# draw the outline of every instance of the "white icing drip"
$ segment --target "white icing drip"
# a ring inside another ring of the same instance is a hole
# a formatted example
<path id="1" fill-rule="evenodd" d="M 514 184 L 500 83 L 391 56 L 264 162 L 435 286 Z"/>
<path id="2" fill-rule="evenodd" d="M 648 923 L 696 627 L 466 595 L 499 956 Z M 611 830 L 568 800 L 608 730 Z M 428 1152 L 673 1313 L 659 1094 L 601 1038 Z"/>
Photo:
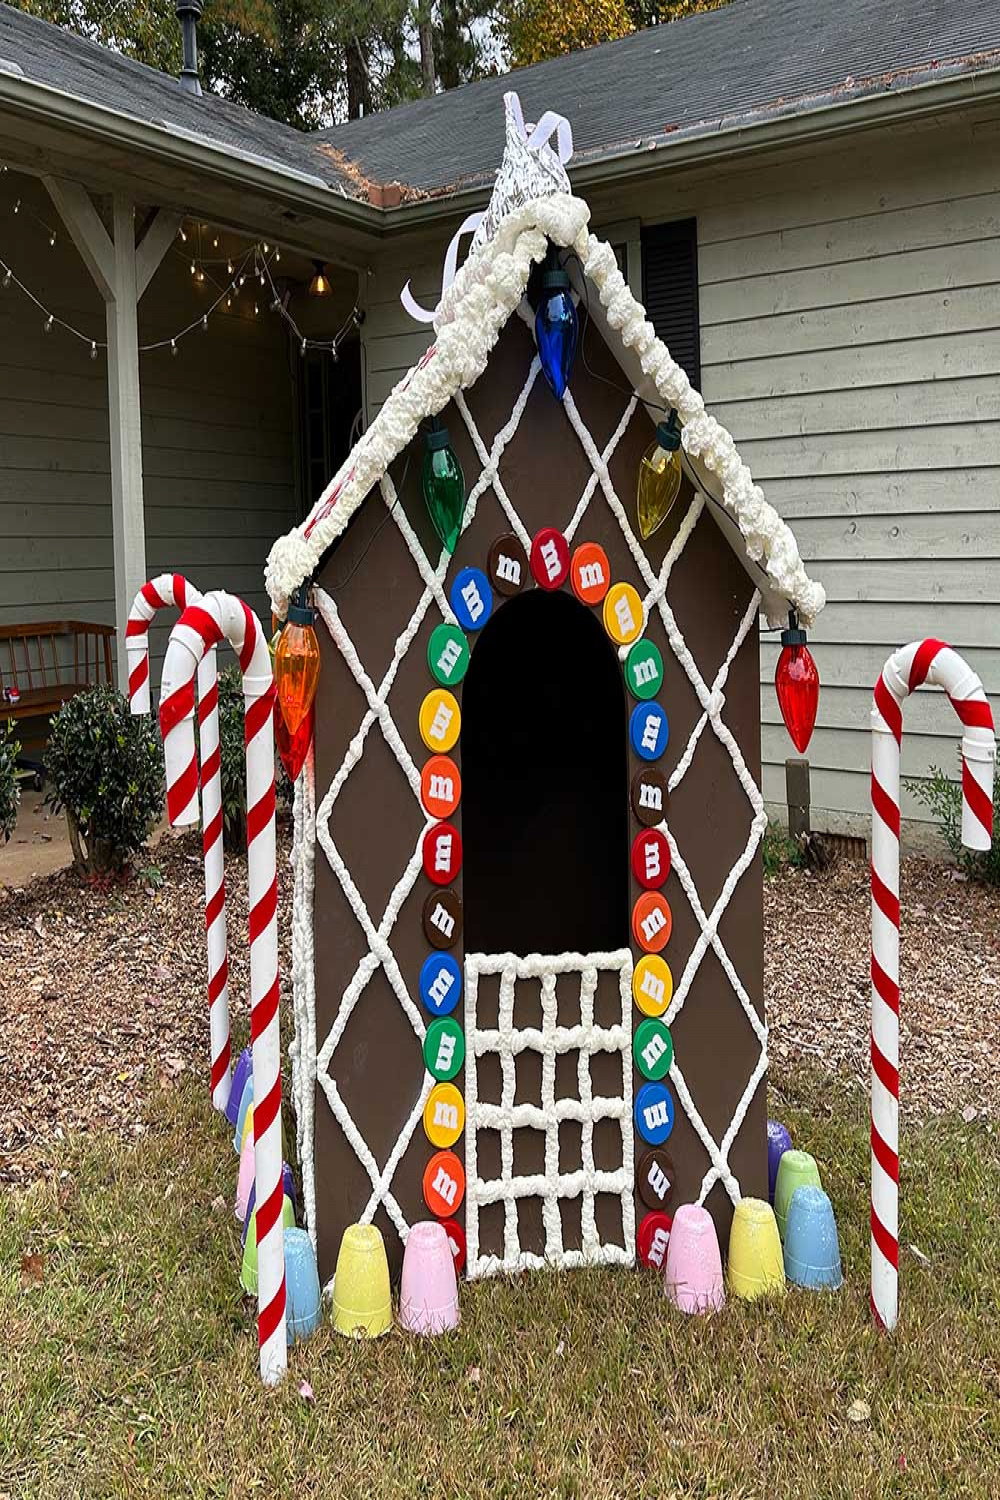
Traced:
<path id="1" fill-rule="evenodd" d="M 620 272 L 612 249 L 587 230 L 589 210 L 583 201 L 563 192 L 529 201 L 508 214 L 493 237 L 469 256 L 440 302 L 435 321 L 437 341 L 397 385 L 304 523 L 274 544 L 267 563 L 266 582 L 274 609 L 283 616 L 292 590 L 311 575 L 324 552 L 344 529 L 353 513 L 416 434 L 420 421 L 439 411 L 481 376 L 501 329 L 520 306 L 532 265 L 544 257 L 547 240 L 576 250 L 612 326 L 620 332 L 625 346 L 636 350 L 661 399 L 679 412 L 684 449 L 720 481 L 723 505 L 739 525 L 748 558 L 763 565 L 775 595 L 797 609 L 802 625 L 810 625 L 825 603 L 824 589 L 808 578 L 792 532 L 766 499 L 737 453 L 732 437 L 705 409 L 704 402 L 654 332 Z M 777 614 L 776 599 L 770 598 L 770 613 Z"/>

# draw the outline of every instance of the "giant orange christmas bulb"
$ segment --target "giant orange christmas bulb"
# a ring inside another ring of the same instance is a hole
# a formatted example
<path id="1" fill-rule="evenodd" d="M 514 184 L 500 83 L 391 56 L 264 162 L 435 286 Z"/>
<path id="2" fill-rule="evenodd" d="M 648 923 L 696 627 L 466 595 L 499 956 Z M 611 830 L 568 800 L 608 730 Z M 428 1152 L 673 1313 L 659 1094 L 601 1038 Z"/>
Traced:
<path id="1" fill-rule="evenodd" d="M 319 644 L 314 627 L 314 613 L 307 601 L 305 587 L 296 590 L 290 603 L 286 620 L 274 653 L 274 667 L 278 703 L 290 734 L 294 736 L 309 713 L 315 697 L 320 669 Z"/>

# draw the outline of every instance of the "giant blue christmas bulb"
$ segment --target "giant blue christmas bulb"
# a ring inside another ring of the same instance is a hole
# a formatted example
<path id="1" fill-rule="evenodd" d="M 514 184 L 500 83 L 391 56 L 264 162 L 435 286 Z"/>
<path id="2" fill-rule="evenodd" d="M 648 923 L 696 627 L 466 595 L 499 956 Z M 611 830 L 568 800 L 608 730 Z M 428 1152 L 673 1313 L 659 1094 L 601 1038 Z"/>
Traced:
<path id="1" fill-rule="evenodd" d="M 542 371 L 547 383 L 558 400 L 562 399 L 566 389 L 576 350 L 578 334 L 578 321 L 576 309 L 569 288 L 569 274 L 555 263 L 545 267 L 542 277 L 542 299 L 536 312 L 535 325 L 536 340 Z"/>

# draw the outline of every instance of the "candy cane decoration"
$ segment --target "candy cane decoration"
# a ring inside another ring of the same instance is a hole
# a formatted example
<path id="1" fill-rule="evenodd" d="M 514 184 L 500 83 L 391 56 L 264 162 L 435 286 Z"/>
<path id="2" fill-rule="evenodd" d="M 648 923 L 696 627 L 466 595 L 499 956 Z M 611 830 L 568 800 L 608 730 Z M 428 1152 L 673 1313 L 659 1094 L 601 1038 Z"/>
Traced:
<path id="1" fill-rule="evenodd" d="M 172 631 L 164 664 L 160 718 L 165 750 L 168 813 L 172 826 L 190 825 L 198 819 L 198 773 L 193 729 L 195 669 L 208 651 L 227 638 L 238 656 L 243 677 L 245 715 L 251 991 L 251 1038 L 253 1055 L 256 1216 L 258 1251 L 258 1329 L 261 1376 L 267 1386 L 281 1380 L 287 1364 L 282 1206 L 280 1116 L 281 1100 L 273 720 L 275 693 L 267 642 L 258 618 L 243 602 L 219 590 L 188 607 Z"/>
<path id="2" fill-rule="evenodd" d="M 930 639 L 901 648 L 889 658 L 875 687 L 872 712 L 872 942 L 871 1279 L 871 1305 L 878 1324 L 891 1331 L 898 1317 L 898 1236 L 899 958 L 899 790 L 903 700 L 924 682 L 944 688 L 963 725 L 962 752 L 962 843 L 973 850 L 988 850 L 991 846 L 993 779 L 996 745 L 992 715 L 980 680 L 957 653 L 939 640 Z"/>
<path id="3" fill-rule="evenodd" d="M 231 1049 L 228 995 L 228 953 L 225 899 L 217 658 L 215 647 L 206 651 L 198 666 L 198 710 L 203 810 L 203 843 L 211 1060 L 211 1088 L 214 1107 L 225 1114 L 229 1102 Z M 201 592 L 179 574 L 163 574 L 144 584 L 134 600 L 126 628 L 126 645 L 129 668 L 129 700 L 132 714 L 144 715 L 150 712 L 150 683 L 148 630 L 155 613 L 164 607 L 184 608 L 201 600 Z"/>

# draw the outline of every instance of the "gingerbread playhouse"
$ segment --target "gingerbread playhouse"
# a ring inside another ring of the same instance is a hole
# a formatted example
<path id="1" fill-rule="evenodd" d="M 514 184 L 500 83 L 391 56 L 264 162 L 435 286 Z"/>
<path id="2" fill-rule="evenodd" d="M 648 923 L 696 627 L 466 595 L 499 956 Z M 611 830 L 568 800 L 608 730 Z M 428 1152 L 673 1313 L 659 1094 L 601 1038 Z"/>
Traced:
<path id="1" fill-rule="evenodd" d="M 266 576 L 277 614 L 304 588 L 321 646 L 312 753 L 296 785 L 293 1093 L 308 1226 L 327 1282 L 347 1224 L 374 1220 L 397 1270 L 411 1223 L 442 1218 L 467 1273 L 653 1259 L 676 1204 L 705 1203 L 725 1245 L 733 1206 L 743 1194 L 767 1197 L 761 842 L 759 617 L 808 626 L 823 605 L 823 590 L 806 576 L 795 541 L 632 297 L 610 248 L 588 230 L 588 206 L 570 191 L 568 129 L 552 116 L 528 128 L 509 94 L 506 149 L 490 207 L 435 313 L 433 345 L 394 390 L 305 522 L 273 547 Z"/>

